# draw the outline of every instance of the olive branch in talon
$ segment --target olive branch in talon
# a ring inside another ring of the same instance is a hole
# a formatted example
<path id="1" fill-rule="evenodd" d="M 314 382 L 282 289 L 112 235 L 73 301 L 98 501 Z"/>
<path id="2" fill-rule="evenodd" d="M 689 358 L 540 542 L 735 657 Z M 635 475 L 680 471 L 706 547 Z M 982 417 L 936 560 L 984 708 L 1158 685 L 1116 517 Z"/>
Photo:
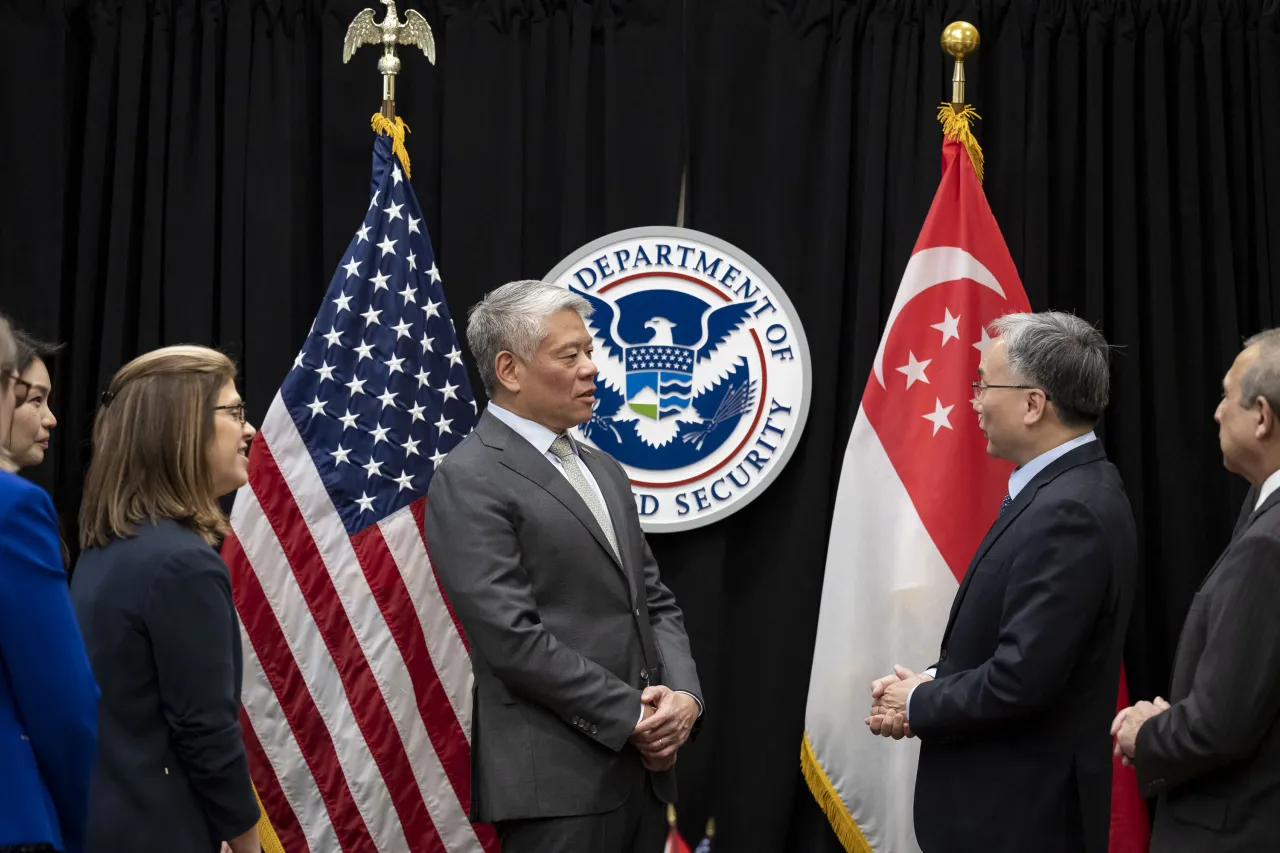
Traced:
<path id="1" fill-rule="evenodd" d="M 696 449 L 701 451 L 702 445 L 709 434 L 722 423 L 750 411 L 754 404 L 756 380 L 748 380 L 739 385 L 730 387 L 725 394 L 711 419 L 683 436 L 684 442 L 696 442 Z"/>
<path id="2" fill-rule="evenodd" d="M 580 426 L 580 431 L 585 438 L 591 439 L 595 430 L 607 430 L 611 432 L 617 442 L 621 443 L 622 439 L 611 419 L 597 414 L 596 413 L 593 406 L 593 412 L 591 418 L 585 423 Z"/>

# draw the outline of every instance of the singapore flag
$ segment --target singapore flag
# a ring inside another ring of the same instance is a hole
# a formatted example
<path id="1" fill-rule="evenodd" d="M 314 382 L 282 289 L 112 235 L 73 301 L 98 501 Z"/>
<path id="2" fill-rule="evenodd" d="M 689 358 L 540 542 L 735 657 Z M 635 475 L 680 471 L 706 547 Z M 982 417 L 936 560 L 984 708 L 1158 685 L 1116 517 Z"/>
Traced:
<path id="1" fill-rule="evenodd" d="M 918 746 L 914 739 L 890 745 L 869 734 L 862 721 L 870 704 L 870 684 L 897 663 L 922 668 L 934 661 L 952 601 L 971 558 L 996 516 L 1013 466 L 989 457 L 970 402 L 980 356 L 991 341 L 986 327 L 1001 314 L 1031 310 L 1019 277 L 964 147 L 948 139 L 943 145 L 943 176 L 892 305 L 843 460 L 830 537 L 806 713 L 802 760 L 806 780 L 847 850 L 902 853 L 919 850 L 911 823 Z"/>

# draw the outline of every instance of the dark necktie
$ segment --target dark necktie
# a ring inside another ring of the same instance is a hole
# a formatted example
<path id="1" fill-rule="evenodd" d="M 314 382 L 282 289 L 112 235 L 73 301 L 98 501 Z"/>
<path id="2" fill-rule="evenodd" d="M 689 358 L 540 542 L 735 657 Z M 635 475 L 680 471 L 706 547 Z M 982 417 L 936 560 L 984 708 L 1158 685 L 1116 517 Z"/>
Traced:
<path id="1" fill-rule="evenodd" d="M 1003 516 L 1012 502 L 1012 497 L 1007 493 L 1002 499 L 997 518 L 998 521 Z"/>

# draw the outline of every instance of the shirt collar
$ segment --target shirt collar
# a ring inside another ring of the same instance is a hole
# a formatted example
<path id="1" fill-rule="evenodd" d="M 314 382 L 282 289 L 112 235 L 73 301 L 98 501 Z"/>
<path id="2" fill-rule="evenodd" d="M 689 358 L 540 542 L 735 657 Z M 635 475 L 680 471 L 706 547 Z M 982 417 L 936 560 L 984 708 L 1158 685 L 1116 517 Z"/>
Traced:
<path id="1" fill-rule="evenodd" d="M 1064 443 L 1040 455 L 1014 471 L 1009 478 L 1008 492 L 1011 499 L 1016 499 L 1021 490 L 1026 487 L 1035 476 L 1046 468 L 1053 462 L 1072 450 L 1097 440 L 1094 431 L 1085 434 Z"/>
<path id="2" fill-rule="evenodd" d="M 487 406 L 487 410 L 527 441 L 540 453 L 544 455 L 550 452 L 551 445 L 560 435 L 543 425 L 518 415 L 490 401 Z M 570 437 L 570 442 L 576 456 L 578 452 L 577 442 Z"/>
<path id="3" fill-rule="evenodd" d="M 1280 487 L 1280 469 L 1274 472 L 1265 480 L 1260 489 L 1259 495 L 1254 507 L 1255 511 L 1266 501 L 1268 497 Z"/>

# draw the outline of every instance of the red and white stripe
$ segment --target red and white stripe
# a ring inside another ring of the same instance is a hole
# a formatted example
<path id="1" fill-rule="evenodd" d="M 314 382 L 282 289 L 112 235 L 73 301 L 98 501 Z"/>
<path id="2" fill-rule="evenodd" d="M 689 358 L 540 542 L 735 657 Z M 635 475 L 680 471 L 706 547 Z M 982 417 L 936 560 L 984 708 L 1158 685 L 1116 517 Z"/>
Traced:
<path id="1" fill-rule="evenodd" d="M 498 853 L 493 830 L 468 821 L 472 670 L 464 640 L 435 578 L 421 530 L 423 499 L 349 537 L 282 398 L 278 394 L 252 446 L 248 484 L 237 497 L 223 554 L 231 570 L 235 601 L 242 623 L 245 658 L 242 714 L 255 785 L 285 850 L 439 853 Z"/>

